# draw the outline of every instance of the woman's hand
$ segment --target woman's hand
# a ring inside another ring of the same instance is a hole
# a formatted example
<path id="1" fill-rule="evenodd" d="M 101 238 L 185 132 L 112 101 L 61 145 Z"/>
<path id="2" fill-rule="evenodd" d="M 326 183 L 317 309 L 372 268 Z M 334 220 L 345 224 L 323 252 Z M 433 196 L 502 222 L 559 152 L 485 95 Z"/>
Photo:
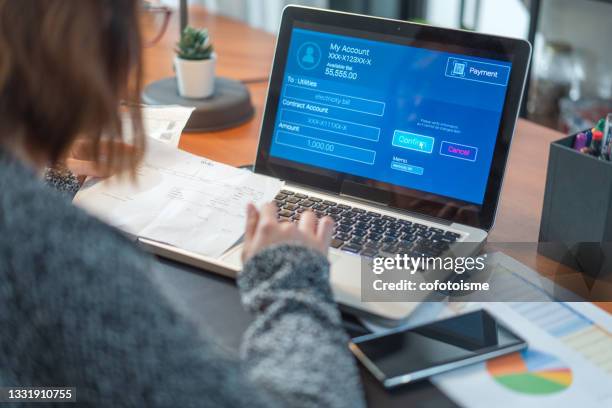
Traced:
<path id="1" fill-rule="evenodd" d="M 91 141 L 84 138 L 76 140 L 71 147 L 65 160 L 64 164 L 72 173 L 78 177 L 82 176 L 87 177 L 105 178 L 114 175 L 104 165 L 104 158 L 107 155 L 112 142 L 116 150 L 122 150 L 125 152 L 134 151 L 133 146 L 127 144 L 119 141 L 114 141 L 110 142 L 106 141 L 101 142 L 97 153 L 99 157 L 95 156 L 96 152 Z"/>
<path id="2" fill-rule="evenodd" d="M 334 220 L 328 216 L 318 220 L 312 211 L 307 210 L 302 214 L 298 224 L 287 222 L 277 222 L 277 207 L 273 202 L 264 206 L 260 212 L 250 203 L 247 208 L 247 221 L 242 259 L 245 262 L 259 252 L 272 245 L 286 243 L 301 245 L 317 251 L 326 256 L 330 245 L 334 228 Z"/>

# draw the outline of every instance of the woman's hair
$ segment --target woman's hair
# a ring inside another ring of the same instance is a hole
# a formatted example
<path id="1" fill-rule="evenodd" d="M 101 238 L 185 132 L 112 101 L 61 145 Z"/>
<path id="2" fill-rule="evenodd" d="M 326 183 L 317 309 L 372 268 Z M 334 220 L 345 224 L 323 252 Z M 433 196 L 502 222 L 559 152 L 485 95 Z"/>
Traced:
<path id="1" fill-rule="evenodd" d="M 93 157 L 102 168 L 112 171 L 134 168 L 144 147 L 144 135 L 138 102 L 141 88 L 141 41 L 139 25 L 140 0 L 0 0 L 0 145 L 22 149 L 34 158 L 54 163 L 62 159 L 77 137 L 91 142 Z M 135 148 L 128 150 L 121 148 L 124 138 L 121 121 L 122 111 L 127 111 L 131 118 L 131 138 L 127 142 Z M 121 107 L 123 101 L 127 102 L 127 107 Z"/>

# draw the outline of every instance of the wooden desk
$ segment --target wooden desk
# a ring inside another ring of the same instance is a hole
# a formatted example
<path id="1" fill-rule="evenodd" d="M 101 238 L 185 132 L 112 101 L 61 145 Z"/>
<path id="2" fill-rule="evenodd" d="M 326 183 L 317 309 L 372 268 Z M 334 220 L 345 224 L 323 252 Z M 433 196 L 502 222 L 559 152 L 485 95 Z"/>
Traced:
<path id="1" fill-rule="evenodd" d="M 254 119 L 239 127 L 224 131 L 204 133 L 184 133 L 179 146 L 187 151 L 236 166 L 253 163 L 258 139 L 264 102 L 274 49 L 275 36 L 250 27 L 243 23 L 227 18 L 209 14 L 198 8 L 193 8 L 190 15 L 191 24 L 208 28 L 218 55 L 218 75 L 229 77 L 247 82 L 256 111 Z M 562 134 L 524 120 L 519 120 L 512 147 L 496 223 L 490 235 L 490 242 L 537 242 L 539 229 L 550 142 L 562 138 Z M 173 75 L 172 66 L 173 48 L 178 35 L 177 19 L 175 15 L 164 38 L 155 46 L 145 50 L 145 83 Z M 548 267 L 552 263 L 533 251 L 520 257 L 520 261 L 537 270 Z M 612 313 L 612 303 L 600 304 L 603 308 Z"/>

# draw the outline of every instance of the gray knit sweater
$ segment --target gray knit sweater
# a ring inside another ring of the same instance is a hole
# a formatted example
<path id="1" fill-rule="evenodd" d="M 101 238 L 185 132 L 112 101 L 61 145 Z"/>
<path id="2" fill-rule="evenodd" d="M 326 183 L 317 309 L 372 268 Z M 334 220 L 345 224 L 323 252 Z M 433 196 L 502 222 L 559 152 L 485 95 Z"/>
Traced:
<path id="1" fill-rule="evenodd" d="M 150 278 L 153 262 L 122 234 L 73 207 L 65 197 L 47 187 L 27 168 L 0 151 L 0 368 L 0 386 L 76 386 L 79 405 L 114 407 L 214 407 L 232 406 L 361 407 L 363 403 L 356 367 L 346 347 L 347 340 L 328 283 L 328 262 L 321 255 L 303 248 L 285 245 L 263 251 L 248 262 L 238 280 L 244 306 L 256 317 L 243 340 L 240 360 L 223 355 L 212 339 L 206 338 L 179 315 L 158 291 Z"/>

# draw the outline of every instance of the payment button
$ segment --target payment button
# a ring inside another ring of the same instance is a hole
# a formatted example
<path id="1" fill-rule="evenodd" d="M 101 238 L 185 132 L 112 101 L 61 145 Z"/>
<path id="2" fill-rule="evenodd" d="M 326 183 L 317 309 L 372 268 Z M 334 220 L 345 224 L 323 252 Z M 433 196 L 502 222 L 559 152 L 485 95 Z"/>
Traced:
<path id="1" fill-rule="evenodd" d="M 392 141 L 392 145 L 396 147 L 403 148 L 429 154 L 432 153 L 435 139 L 433 137 L 425 136 L 405 131 L 395 130 Z"/>
<path id="2" fill-rule="evenodd" d="M 477 156 L 478 148 L 470 146 L 444 141 L 441 144 L 440 153 L 441 155 L 469 161 L 475 161 Z"/>

